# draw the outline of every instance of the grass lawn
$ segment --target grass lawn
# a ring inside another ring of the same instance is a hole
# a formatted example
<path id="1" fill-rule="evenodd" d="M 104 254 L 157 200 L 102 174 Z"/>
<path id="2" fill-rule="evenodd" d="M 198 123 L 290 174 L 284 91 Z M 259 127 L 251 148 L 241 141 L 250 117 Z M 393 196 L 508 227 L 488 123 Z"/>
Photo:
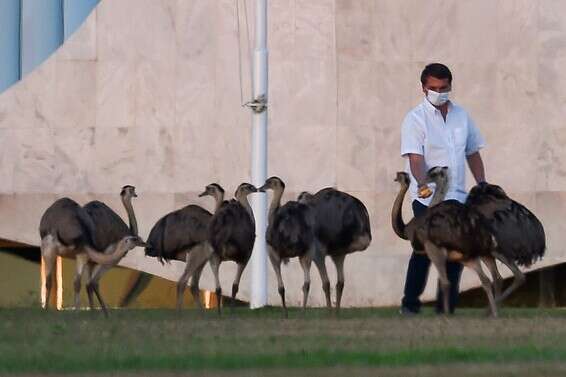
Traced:
<path id="1" fill-rule="evenodd" d="M 280 310 L 273 308 L 252 311 L 238 307 L 234 313 L 227 309 L 220 319 L 214 311 L 204 313 L 190 309 L 179 314 L 168 310 L 114 310 L 106 320 L 101 313 L 87 311 L 43 312 L 38 309 L 0 309 L 0 374 L 22 373 L 30 376 L 48 372 L 58 374 L 112 373 L 121 376 L 178 375 L 182 373 L 211 376 L 287 376 L 291 375 L 330 376 L 338 375 L 363 376 L 367 375 L 422 376 L 458 375 L 458 377 L 488 375 L 515 376 L 566 375 L 566 310 L 503 309 L 499 319 L 485 318 L 480 310 L 461 310 L 453 317 L 439 317 L 431 313 L 411 318 L 400 318 L 395 309 L 345 309 L 339 318 L 322 309 L 292 310 L 289 319 L 282 319 Z"/>

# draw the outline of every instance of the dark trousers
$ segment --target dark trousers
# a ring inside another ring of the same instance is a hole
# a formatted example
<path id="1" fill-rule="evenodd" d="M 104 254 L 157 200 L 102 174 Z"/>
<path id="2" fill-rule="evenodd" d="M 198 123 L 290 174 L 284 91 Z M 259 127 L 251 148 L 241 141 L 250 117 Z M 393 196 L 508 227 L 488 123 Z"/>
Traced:
<path id="1" fill-rule="evenodd" d="M 407 309 L 413 312 L 419 312 L 421 305 L 419 298 L 424 291 L 426 284 L 431 261 L 425 254 L 417 254 L 413 251 L 408 266 L 404 290 L 404 296 L 402 300 L 402 306 Z M 457 304 L 459 289 L 459 283 L 463 266 L 462 264 L 455 262 L 447 262 L 447 274 L 450 282 L 449 301 L 449 307 L 450 313 L 453 313 Z M 427 207 L 416 200 L 411 203 L 415 218 L 425 214 Z M 438 286 L 437 291 L 436 312 L 443 313 L 443 298 L 440 286 Z"/>

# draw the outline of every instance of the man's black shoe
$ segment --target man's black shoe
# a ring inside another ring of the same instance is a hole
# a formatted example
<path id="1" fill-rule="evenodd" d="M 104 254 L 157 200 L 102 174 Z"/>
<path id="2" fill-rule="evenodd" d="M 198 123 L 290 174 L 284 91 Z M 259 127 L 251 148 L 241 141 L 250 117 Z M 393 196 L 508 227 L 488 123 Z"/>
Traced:
<path id="1" fill-rule="evenodd" d="M 399 313 L 400 315 L 409 317 L 410 316 L 415 316 L 419 314 L 419 312 L 418 311 L 414 311 L 406 307 L 402 306 L 399 311 Z"/>

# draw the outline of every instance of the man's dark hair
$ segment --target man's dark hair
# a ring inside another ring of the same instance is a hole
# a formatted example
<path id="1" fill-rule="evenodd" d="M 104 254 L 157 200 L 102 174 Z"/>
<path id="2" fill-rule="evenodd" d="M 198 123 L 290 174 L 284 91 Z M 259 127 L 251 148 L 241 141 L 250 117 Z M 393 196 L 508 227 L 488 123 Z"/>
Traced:
<path id="1" fill-rule="evenodd" d="M 424 69 L 421 74 L 421 81 L 422 85 L 425 85 L 427 78 L 431 76 L 440 79 L 448 79 L 450 84 L 452 83 L 452 75 L 448 67 L 440 63 L 433 63 L 427 65 Z"/>

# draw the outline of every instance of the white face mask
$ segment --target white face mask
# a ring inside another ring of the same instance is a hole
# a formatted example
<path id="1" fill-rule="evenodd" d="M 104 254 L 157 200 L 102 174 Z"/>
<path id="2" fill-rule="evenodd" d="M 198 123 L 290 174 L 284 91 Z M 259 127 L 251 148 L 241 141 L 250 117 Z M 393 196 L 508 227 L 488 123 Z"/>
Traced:
<path id="1" fill-rule="evenodd" d="M 429 89 L 427 89 L 427 98 L 430 103 L 435 106 L 440 106 L 446 103 L 449 99 L 449 97 L 450 91 L 441 93 L 436 92 Z"/>

